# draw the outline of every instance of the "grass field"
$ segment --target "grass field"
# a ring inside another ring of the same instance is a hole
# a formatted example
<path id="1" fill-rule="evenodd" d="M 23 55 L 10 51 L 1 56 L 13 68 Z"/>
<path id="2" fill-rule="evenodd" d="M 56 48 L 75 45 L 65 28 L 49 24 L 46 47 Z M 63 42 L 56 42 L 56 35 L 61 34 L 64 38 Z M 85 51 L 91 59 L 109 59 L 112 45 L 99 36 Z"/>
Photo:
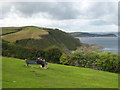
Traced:
<path id="1" fill-rule="evenodd" d="M 3 67 L 3 78 L 2 82 L 3 84 L 3 88 L 118 88 L 118 74 L 107 72 L 101 71 L 85 68 L 71 66 L 67 66 L 58 64 L 55 64 L 49 63 L 48 66 L 50 68 L 45 70 L 38 68 L 33 67 L 35 68 L 25 66 L 25 61 L 20 59 L 12 58 L 3 57 L 2 59 Z"/>

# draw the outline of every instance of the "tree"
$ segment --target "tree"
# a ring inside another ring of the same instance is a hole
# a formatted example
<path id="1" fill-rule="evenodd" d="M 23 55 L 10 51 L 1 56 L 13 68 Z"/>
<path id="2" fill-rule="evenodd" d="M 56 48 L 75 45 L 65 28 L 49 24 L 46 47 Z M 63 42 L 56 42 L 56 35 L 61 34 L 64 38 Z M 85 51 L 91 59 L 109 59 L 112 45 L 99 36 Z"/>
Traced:
<path id="1" fill-rule="evenodd" d="M 60 58 L 62 54 L 62 51 L 59 47 L 55 46 L 50 46 L 52 47 L 47 47 L 49 48 L 45 49 L 45 57 L 46 61 L 56 63 L 60 63 Z"/>
<path id="2" fill-rule="evenodd" d="M 97 61 L 97 66 L 101 68 L 101 70 L 105 71 L 114 72 L 119 72 L 120 69 L 118 67 L 119 62 L 120 64 L 120 60 L 118 60 L 118 54 L 109 52 L 103 52 L 99 54 L 99 59 Z"/>
<path id="3" fill-rule="evenodd" d="M 94 69 L 97 68 L 96 64 L 98 63 L 96 63 L 99 57 L 99 52 L 95 51 L 91 51 L 93 52 L 86 52 L 85 57 L 85 59 L 87 62 L 85 66 L 87 67 L 94 68 Z"/>
<path id="4" fill-rule="evenodd" d="M 71 65 L 75 64 L 75 66 L 80 66 L 85 67 L 86 60 L 85 59 L 85 51 L 76 51 L 72 54 L 71 59 L 73 60 L 73 64 Z"/>
<path id="5" fill-rule="evenodd" d="M 60 58 L 60 63 L 67 65 L 68 65 L 72 62 L 71 61 L 70 57 L 66 54 L 64 52 Z"/>
<path id="6" fill-rule="evenodd" d="M 73 52 L 73 53 L 71 57 L 73 60 L 82 60 L 86 57 L 84 57 L 85 53 L 84 51 L 77 51 Z"/>

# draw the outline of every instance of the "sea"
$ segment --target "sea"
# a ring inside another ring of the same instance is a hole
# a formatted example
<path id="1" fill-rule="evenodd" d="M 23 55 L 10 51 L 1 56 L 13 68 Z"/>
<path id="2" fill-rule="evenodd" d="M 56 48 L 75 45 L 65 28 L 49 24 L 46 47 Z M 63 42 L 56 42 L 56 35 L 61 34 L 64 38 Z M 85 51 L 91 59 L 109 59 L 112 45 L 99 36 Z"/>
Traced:
<path id="1" fill-rule="evenodd" d="M 118 53 L 119 49 L 118 51 L 118 39 L 120 38 L 116 37 L 76 37 L 79 38 L 82 43 L 95 44 L 103 47 L 102 51 L 107 51 L 115 53 Z"/>

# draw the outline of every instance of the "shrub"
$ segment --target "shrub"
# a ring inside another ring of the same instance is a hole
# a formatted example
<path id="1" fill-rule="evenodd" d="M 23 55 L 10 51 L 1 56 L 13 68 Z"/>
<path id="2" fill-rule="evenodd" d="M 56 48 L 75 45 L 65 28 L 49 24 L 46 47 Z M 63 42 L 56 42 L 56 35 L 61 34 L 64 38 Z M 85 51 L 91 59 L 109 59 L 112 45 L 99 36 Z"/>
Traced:
<path id="1" fill-rule="evenodd" d="M 62 51 L 59 47 L 55 46 L 50 46 L 52 47 L 47 47 L 49 48 L 45 49 L 45 57 L 46 61 L 56 63 L 60 63 L 60 58 L 62 54 Z"/>
<path id="2" fill-rule="evenodd" d="M 76 61 L 74 62 L 78 61 L 76 62 L 78 63 L 74 63 L 74 65 L 79 64 L 79 65 L 76 65 L 81 67 L 86 67 L 100 70 L 112 72 L 117 72 L 117 74 L 120 70 L 119 66 L 120 64 L 120 60 L 117 58 L 120 58 L 120 56 L 118 54 L 109 52 L 98 52 L 94 51 L 90 52 L 80 51 L 76 51 L 72 54 L 71 58 L 72 56 L 72 60 L 73 62 Z"/>
<path id="3" fill-rule="evenodd" d="M 86 59 L 86 63 L 85 67 L 86 67 L 95 68 L 93 69 L 97 68 L 97 62 L 96 64 L 98 57 L 99 59 L 99 52 L 93 51 L 91 52 L 86 52 L 85 57 L 84 55 L 85 59 L 84 57 L 85 61 Z"/>
<path id="4" fill-rule="evenodd" d="M 37 50 L 33 49 L 23 48 L 13 43 L 8 43 L 10 42 L 3 41 L 2 44 L 2 55 L 5 56 L 18 58 L 23 59 L 36 59 L 38 57 L 44 57 L 44 51 L 42 50 Z"/>
<path id="5" fill-rule="evenodd" d="M 71 61 L 70 57 L 66 54 L 64 52 L 60 58 L 60 63 L 65 65 L 69 65 L 71 62 Z"/>
<path id="6" fill-rule="evenodd" d="M 118 65 L 120 62 L 120 60 L 118 60 L 118 54 L 109 52 L 101 52 L 103 53 L 99 53 L 99 59 L 97 61 L 97 66 L 101 68 L 101 70 L 112 72 L 119 72 L 120 70 L 118 66 Z"/>
<path id="7" fill-rule="evenodd" d="M 84 51 L 77 51 L 73 52 L 73 53 L 71 57 L 73 60 L 82 60 L 86 57 L 84 57 L 85 53 Z"/>

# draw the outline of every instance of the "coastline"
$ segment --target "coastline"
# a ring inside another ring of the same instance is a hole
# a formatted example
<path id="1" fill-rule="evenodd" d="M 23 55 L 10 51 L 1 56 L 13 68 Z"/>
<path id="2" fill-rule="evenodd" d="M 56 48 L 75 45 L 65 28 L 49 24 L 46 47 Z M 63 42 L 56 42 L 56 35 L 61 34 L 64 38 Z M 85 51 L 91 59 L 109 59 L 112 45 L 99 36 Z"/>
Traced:
<path id="1" fill-rule="evenodd" d="M 95 51 L 101 51 L 105 48 L 96 44 L 93 44 L 81 43 L 81 46 L 77 48 L 77 50 L 88 51 L 86 52 Z"/>
<path id="2" fill-rule="evenodd" d="M 88 44 L 90 44 L 86 46 L 90 46 L 85 48 L 91 48 L 93 49 L 89 51 L 95 51 L 93 50 L 98 51 L 105 51 L 109 52 L 118 53 L 118 37 L 74 37 L 77 38 L 83 43 Z M 81 45 L 82 47 L 86 47 L 83 45 L 85 44 Z"/>

